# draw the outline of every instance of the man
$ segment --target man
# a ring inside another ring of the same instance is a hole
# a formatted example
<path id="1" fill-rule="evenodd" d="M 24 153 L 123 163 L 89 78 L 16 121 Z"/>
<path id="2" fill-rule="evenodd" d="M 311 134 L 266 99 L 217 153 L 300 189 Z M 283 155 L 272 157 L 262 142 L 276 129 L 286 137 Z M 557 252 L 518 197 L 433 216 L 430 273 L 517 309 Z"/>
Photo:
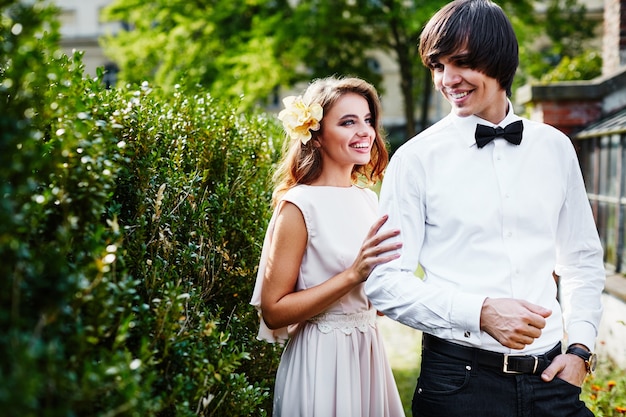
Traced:
<path id="1" fill-rule="evenodd" d="M 366 291 L 375 307 L 388 316 L 424 332 L 421 370 L 413 400 L 413 416 L 512 416 L 593 416 L 578 397 L 585 376 L 594 366 L 593 350 L 602 309 L 601 298 L 605 277 L 602 251 L 575 152 L 569 139 L 553 127 L 515 116 L 509 97 L 518 61 L 518 44 L 511 25 L 501 8 L 489 0 L 457 0 L 446 5 L 429 21 L 420 38 L 420 53 L 424 64 L 430 67 L 435 87 L 452 106 L 451 114 L 403 145 L 392 157 L 380 195 L 380 211 L 390 215 L 385 228 L 400 228 L 403 245 L 400 258 L 376 268 L 366 283 Z M 424 272 L 424 280 L 413 277 L 419 263 Z"/>

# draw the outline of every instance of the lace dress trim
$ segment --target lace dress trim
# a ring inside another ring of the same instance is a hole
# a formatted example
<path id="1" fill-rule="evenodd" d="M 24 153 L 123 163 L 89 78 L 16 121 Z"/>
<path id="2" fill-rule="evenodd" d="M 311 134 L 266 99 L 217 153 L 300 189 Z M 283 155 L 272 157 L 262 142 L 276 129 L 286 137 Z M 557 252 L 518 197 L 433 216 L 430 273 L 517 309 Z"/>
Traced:
<path id="1" fill-rule="evenodd" d="M 313 317 L 307 321 L 316 324 L 320 332 L 327 334 L 334 330 L 339 330 L 347 335 L 352 334 L 356 328 L 363 333 L 367 332 L 369 327 L 374 328 L 376 327 L 376 309 L 368 309 L 370 310 L 362 311 L 357 313 L 345 314 L 323 313 Z"/>

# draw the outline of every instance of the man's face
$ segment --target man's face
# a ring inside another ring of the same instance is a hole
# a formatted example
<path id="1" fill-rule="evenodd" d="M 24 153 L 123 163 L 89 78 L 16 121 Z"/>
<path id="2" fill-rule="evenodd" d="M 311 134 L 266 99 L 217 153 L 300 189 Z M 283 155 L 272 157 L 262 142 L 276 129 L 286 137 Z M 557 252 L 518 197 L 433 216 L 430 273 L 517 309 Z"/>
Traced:
<path id="1" fill-rule="evenodd" d="M 450 56 L 439 58 L 431 64 L 431 70 L 435 87 L 451 105 L 456 115 L 463 117 L 474 115 L 498 125 L 506 115 L 508 103 L 506 93 L 497 80 L 469 67 L 465 58 L 467 53 L 461 52 Z"/>

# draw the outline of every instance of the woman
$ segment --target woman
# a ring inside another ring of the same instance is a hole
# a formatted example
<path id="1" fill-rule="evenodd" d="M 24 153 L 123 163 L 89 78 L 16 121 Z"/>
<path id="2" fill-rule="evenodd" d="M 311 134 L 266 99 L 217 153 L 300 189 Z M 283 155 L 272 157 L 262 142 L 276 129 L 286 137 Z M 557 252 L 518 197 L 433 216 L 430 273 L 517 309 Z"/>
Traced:
<path id="1" fill-rule="evenodd" d="M 284 101 L 286 108 L 278 114 L 289 136 L 288 147 L 276 176 L 277 184 L 274 193 L 274 212 L 266 234 L 252 304 L 258 308 L 261 316 L 259 339 L 275 342 L 289 339 L 277 371 L 274 398 L 274 416 L 300 417 L 387 417 L 405 416 L 376 323 L 376 313 L 364 294 L 363 285 L 374 266 L 398 258 L 398 230 L 377 234 L 387 216 L 377 219 L 377 198 L 374 192 L 357 184 L 373 184 L 380 179 L 389 159 L 380 128 L 380 103 L 375 89 L 362 79 L 330 77 L 313 82 L 301 97 L 287 97 Z"/>

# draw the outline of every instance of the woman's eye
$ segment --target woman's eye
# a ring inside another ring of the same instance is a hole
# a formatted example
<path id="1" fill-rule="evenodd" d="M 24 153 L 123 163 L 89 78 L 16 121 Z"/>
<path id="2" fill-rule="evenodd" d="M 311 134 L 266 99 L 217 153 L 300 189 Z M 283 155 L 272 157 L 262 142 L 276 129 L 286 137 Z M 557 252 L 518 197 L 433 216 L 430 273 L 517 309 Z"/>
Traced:
<path id="1" fill-rule="evenodd" d="M 354 123 L 354 121 L 349 119 L 350 120 L 345 120 L 340 124 L 343 126 L 353 125 Z"/>

